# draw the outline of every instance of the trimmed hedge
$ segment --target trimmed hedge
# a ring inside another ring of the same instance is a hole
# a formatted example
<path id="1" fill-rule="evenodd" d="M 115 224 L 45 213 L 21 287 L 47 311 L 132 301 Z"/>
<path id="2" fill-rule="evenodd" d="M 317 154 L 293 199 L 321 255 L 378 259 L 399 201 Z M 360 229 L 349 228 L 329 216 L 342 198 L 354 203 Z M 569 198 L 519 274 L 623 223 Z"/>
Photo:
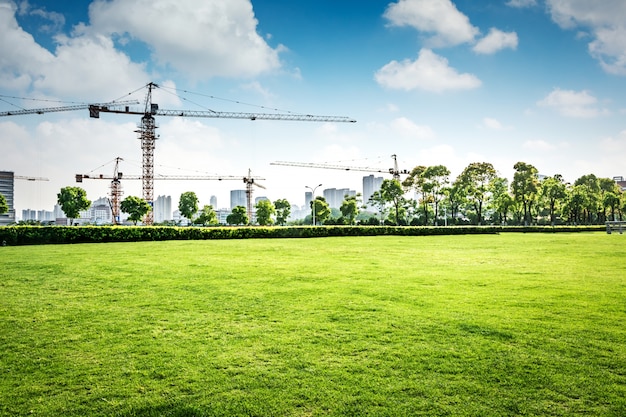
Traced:
<path id="1" fill-rule="evenodd" d="M 471 226 L 428 227 L 398 226 L 328 226 L 270 227 L 205 227 L 135 226 L 126 227 L 118 226 L 16 226 L 0 227 L 0 243 L 7 245 L 59 244 L 152 241 L 177 240 L 234 239 L 263 238 L 299 238 L 353 236 L 378 236 L 382 235 L 411 236 L 478 234 L 495 234 L 505 232 L 519 232 L 524 233 L 589 232 L 606 231 L 605 225 L 597 226 Z"/>

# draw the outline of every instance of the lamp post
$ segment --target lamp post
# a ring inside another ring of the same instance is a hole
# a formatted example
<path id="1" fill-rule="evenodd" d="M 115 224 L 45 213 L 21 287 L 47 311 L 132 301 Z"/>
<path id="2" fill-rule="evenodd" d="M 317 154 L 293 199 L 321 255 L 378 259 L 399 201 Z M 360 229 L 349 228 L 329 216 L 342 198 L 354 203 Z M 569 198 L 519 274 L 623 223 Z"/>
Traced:
<path id="1" fill-rule="evenodd" d="M 312 225 L 314 226 L 316 225 L 315 220 L 315 192 L 318 187 L 322 186 L 322 184 L 320 184 L 313 188 L 306 186 L 304 187 L 312 191 Z"/>

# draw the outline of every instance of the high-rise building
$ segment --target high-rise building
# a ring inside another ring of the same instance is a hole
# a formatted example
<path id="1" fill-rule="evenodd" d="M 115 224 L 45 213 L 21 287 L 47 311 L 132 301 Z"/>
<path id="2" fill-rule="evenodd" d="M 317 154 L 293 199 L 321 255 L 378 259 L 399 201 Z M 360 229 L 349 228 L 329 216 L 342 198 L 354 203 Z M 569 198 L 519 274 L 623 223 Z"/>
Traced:
<path id="1" fill-rule="evenodd" d="M 160 195 L 154 202 L 153 211 L 154 209 L 154 222 L 157 223 L 164 223 L 162 222 L 173 220 L 171 202 L 171 196 Z"/>
<path id="2" fill-rule="evenodd" d="M 11 171 L 0 171 L 0 193 L 5 197 L 8 207 L 8 212 L 0 214 L 0 225 L 7 225 L 15 222 L 14 195 L 14 173 Z"/>
<path id="3" fill-rule="evenodd" d="M 369 200 L 374 193 L 374 192 L 379 191 L 383 181 L 383 177 L 376 177 L 373 175 L 363 176 L 363 203 L 369 207 L 373 207 L 367 204 Z"/>
<path id="4" fill-rule="evenodd" d="M 213 209 L 216 210 L 218 209 L 217 204 L 217 197 L 214 195 L 213 194 L 210 198 L 210 204 Z"/>
<path id="5" fill-rule="evenodd" d="M 247 207 L 247 203 L 246 190 L 231 190 L 230 193 L 230 208 L 231 210 L 235 208 L 236 206 L 240 206 Z"/>
<path id="6" fill-rule="evenodd" d="M 323 195 L 330 208 L 340 208 L 346 196 L 356 196 L 356 191 L 345 188 L 339 189 L 331 188 L 323 190 Z"/>

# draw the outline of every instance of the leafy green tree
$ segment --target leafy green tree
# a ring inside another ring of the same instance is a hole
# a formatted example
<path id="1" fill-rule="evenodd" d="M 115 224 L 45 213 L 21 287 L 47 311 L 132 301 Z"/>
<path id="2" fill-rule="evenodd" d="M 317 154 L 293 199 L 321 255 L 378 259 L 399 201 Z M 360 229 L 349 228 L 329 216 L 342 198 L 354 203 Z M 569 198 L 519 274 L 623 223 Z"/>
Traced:
<path id="1" fill-rule="evenodd" d="M 279 199 L 274 202 L 274 206 L 276 214 L 276 224 L 281 225 L 285 225 L 291 213 L 291 204 L 285 199 Z"/>
<path id="2" fill-rule="evenodd" d="M 568 191 L 568 195 L 563 206 L 563 213 L 571 223 L 578 224 L 583 222 L 586 217 L 584 213 L 585 209 L 588 205 L 588 193 L 584 185 L 575 185 Z"/>
<path id="3" fill-rule="evenodd" d="M 70 219 L 70 223 L 73 224 L 73 220 L 79 216 L 80 211 L 85 210 L 91 206 L 91 201 L 87 199 L 85 190 L 79 187 L 68 186 L 61 189 L 57 196 L 57 201 L 65 215 Z"/>
<path id="4" fill-rule="evenodd" d="M 567 196 L 567 189 L 565 184 L 561 175 L 557 174 L 556 176 L 546 178 L 541 182 L 540 195 L 541 200 L 547 205 L 551 221 L 551 225 L 554 226 L 556 222 L 556 216 L 558 212 L 559 205 L 562 204 Z"/>
<path id="5" fill-rule="evenodd" d="M 464 169 L 459 178 L 467 200 L 474 210 L 477 217 L 477 224 L 482 224 L 483 218 L 483 208 L 486 204 L 488 199 L 491 195 L 490 183 L 497 177 L 497 173 L 492 164 L 484 162 L 475 162 L 470 164 Z"/>
<path id="6" fill-rule="evenodd" d="M 2 214 L 7 213 L 9 209 L 7 201 L 4 195 L 0 194 L 0 214 Z"/>
<path id="7" fill-rule="evenodd" d="M 380 216 L 378 224 L 382 224 L 384 218 L 386 214 L 386 210 L 387 202 L 382 196 L 380 190 L 373 192 L 368 201 L 368 204 L 376 208 Z"/>
<path id="8" fill-rule="evenodd" d="M 329 219 L 331 215 L 331 211 L 329 206 L 325 198 L 321 196 L 319 196 L 314 199 L 316 200 L 311 201 L 311 207 L 315 214 L 315 224 L 319 223 L 323 224 Z"/>
<path id="9" fill-rule="evenodd" d="M 261 200 L 255 205 L 256 211 L 256 220 L 259 225 L 264 226 L 268 226 L 273 224 L 273 220 L 272 216 L 275 214 L 276 210 L 274 205 L 268 200 Z"/>
<path id="10" fill-rule="evenodd" d="M 246 207 L 242 206 L 237 206 L 233 208 L 232 213 L 227 216 L 226 220 L 229 225 L 247 225 L 249 222 L 249 220 Z"/>
<path id="11" fill-rule="evenodd" d="M 523 210 L 523 217 L 524 225 L 528 225 L 530 222 L 530 216 L 532 205 L 536 202 L 539 188 L 538 171 L 533 165 L 522 162 L 519 162 L 514 165 L 515 172 L 511 186 L 514 197 L 515 200 L 520 203 Z"/>
<path id="12" fill-rule="evenodd" d="M 583 187 L 577 191 L 585 193 L 585 205 L 582 209 L 584 214 L 584 220 L 581 219 L 584 223 L 591 224 L 597 219 L 598 212 L 600 211 L 601 202 L 600 189 L 600 184 L 598 179 L 593 173 L 579 177 L 574 183 L 574 187 L 578 186 Z"/>
<path id="13" fill-rule="evenodd" d="M 121 202 L 120 207 L 121 211 L 125 213 L 129 214 L 128 219 L 136 225 L 138 221 L 140 221 L 151 209 L 151 205 L 142 198 L 135 196 L 128 196 Z"/>
<path id="14" fill-rule="evenodd" d="M 212 206 L 208 205 L 204 205 L 200 211 L 198 217 L 194 221 L 195 224 L 199 224 L 205 226 L 218 224 L 218 220 L 217 215 Z"/>
<path id="15" fill-rule="evenodd" d="M 439 206 L 440 201 L 444 198 L 446 186 L 449 182 L 449 178 L 450 172 L 448 168 L 442 165 L 428 166 L 425 171 L 422 173 L 423 183 L 422 187 L 425 193 L 428 193 L 430 202 L 434 203 L 434 217 L 433 224 L 437 225 Z"/>
<path id="16" fill-rule="evenodd" d="M 382 197 L 385 201 L 389 202 L 394 206 L 395 210 L 395 216 L 394 216 L 396 225 L 400 225 L 400 207 L 405 203 L 404 194 L 404 190 L 399 180 L 393 179 L 384 179 L 381 185 L 380 192 Z"/>
<path id="17" fill-rule="evenodd" d="M 615 220 L 615 213 L 616 209 L 619 205 L 619 197 L 621 190 L 617 183 L 613 180 L 609 178 L 599 178 L 598 180 L 600 191 L 600 206 L 602 209 L 602 217 L 601 222 L 608 220 L 607 210 L 611 211 L 612 220 Z"/>
<path id="18" fill-rule="evenodd" d="M 198 199 L 195 192 L 189 191 L 181 194 L 179 201 L 178 208 L 181 214 L 191 222 L 194 216 L 198 211 Z"/>
<path id="19" fill-rule="evenodd" d="M 411 171 L 406 179 L 402 182 L 402 186 L 409 190 L 413 190 L 418 197 L 423 209 L 424 221 L 424 225 L 428 225 L 428 212 L 429 214 L 428 206 L 431 201 L 431 198 L 428 191 L 425 187 L 425 179 L 423 175 L 427 168 L 426 166 L 416 166 Z"/>
<path id="20" fill-rule="evenodd" d="M 500 223 L 503 224 L 508 224 L 508 214 L 514 205 L 514 200 L 508 190 L 509 188 L 508 181 L 506 178 L 498 177 L 490 183 L 491 197 L 490 206 L 496 214 Z"/>
<path id="21" fill-rule="evenodd" d="M 450 209 L 450 214 L 452 221 L 456 224 L 458 220 L 460 214 L 460 210 L 462 206 L 466 200 L 463 188 L 462 180 L 461 182 L 457 176 L 457 178 L 447 192 L 447 204 Z"/>
<path id="22" fill-rule="evenodd" d="M 340 209 L 343 218 L 346 224 L 353 225 L 357 216 L 359 212 L 359 203 L 358 198 L 360 194 L 353 196 L 345 196 L 344 200 L 341 205 Z"/>

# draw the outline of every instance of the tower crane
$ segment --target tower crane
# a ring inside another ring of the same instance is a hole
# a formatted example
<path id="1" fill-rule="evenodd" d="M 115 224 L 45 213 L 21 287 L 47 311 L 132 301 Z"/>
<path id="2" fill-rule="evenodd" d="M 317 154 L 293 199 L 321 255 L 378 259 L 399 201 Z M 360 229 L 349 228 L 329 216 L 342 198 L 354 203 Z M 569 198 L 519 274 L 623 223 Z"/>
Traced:
<path id="1" fill-rule="evenodd" d="M 300 167 L 332 169 L 351 171 L 375 172 L 392 174 L 393 178 L 399 181 L 401 174 L 410 174 L 410 171 L 405 169 L 400 170 L 398 167 L 397 156 L 395 154 L 391 155 L 393 161 L 393 167 L 386 170 L 368 167 L 357 167 L 337 165 L 330 164 L 310 163 L 294 162 L 278 161 L 270 163 L 270 165 L 276 165 Z"/>
<path id="2" fill-rule="evenodd" d="M 243 181 L 246 185 L 247 212 L 248 219 L 252 222 L 253 207 L 252 203 L 253 185 L 265 189 L 266 187 L 255 181 L 258 180 L 264 180 L 264 178 L 258 178 L 252 177 L 250 168 L 248 171 L 248 176 L 243 178 Z"/>
<path id="3" fill-rule="evenodd" d="M 101 174 L 75 174 L 76 182 L 81 183 L 86 179 L 107 180 L 111 180 L 110 189 L 110 205 L 114 223 L 117 224 L 120 219 L 121 210 L 120 209 L 121 199 L 123 192 L 121 181 L 122 179 L 129 180 L 142 180 L 144 176 L 138 175 L 124 175 L 119 170 L 119 163 L 124 160 L 120 157 L 116 157 L 112 176 Z M 192 176 L 158 175 L 153 179 L 160 180 L 215 180 L 219 181 L 226 180 L 241 180 L 240 176 L 227 175 L 219 176 Z M 264 178 L 255 177 L 251 176 L 249 169 L 248 176 L 243 178 L 244 182 L 251 188 L 252 184 L 264 188 L 266 188 L 255 181 L 259 180 L 264 180 Z M 248 200 L 248 206 L 250 206 L 250 197 Z M 251 196 L 251 192 L 247 192 L 247 195 Z"/>
<path id="4" fill-rule="evenodd" d="M 0 178 L 10 178 L 29 181 L 49 181 L 49 179 L 44 177 L 23 176 L 19 175 L 8 175 L 4 172 L 0 172 Z"/>
<path id="5" fill-rule="evenodd" d="M 143 165 L 142 181 L 143 197 L 149 204 L 153 206 L 154 158 L 154 153 L 157 127 L 154 116 L 202 117 L 207 118 L 220 118 L 258 120 L 304 121 L 317 122 L 344 122 L 353 123 L 357 121 L 348 117 L 336 116 L 325 116 L 289 113 L 284 114 L 278 113 L 252 113 L 208 111 L 176 110 L 169 110 L 159 109 L 158 104 L 152 102 L 152 91 L 160 86 L 152 82 L 146 85 L 147 91 L 143 112 L 132 110 L 125 104 L 137 104 L 137 102 L 128 103 L 124 102 L 113 102 L 97 104 L 69 106 L 52 108 L 30 109 L 2 112 L 0 116 L 7 116 L 29 114 L 42 114 L 47 112 L 79 110 L 87 107 L 91 118 L 99 118 L 102 112 L 136 115 L 141 116 L 141 122 L 136 132 L 141 142 Z M 151 211 L 146 217 L 146 224 L 152 224 L 154 219 Z"/>

